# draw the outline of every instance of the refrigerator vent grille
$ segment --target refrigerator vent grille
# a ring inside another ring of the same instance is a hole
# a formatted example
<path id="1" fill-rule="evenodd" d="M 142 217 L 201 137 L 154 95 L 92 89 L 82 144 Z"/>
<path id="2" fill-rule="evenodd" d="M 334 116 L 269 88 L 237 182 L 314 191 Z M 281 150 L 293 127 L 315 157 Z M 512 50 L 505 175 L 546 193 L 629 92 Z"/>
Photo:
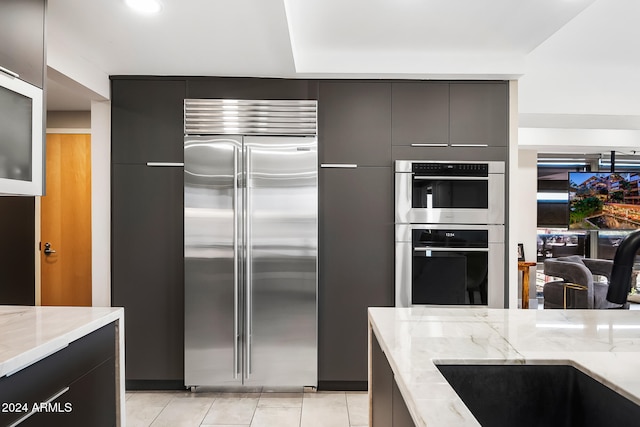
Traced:
<path id="1" fill-rule="evenodd" d="M 185 135 L 220 135 L 224 134 L 241 135 L 317 135 L 317 101 L 303 100 L 241 100 L 219 99 L 185 99 L 184 108 Z"/>

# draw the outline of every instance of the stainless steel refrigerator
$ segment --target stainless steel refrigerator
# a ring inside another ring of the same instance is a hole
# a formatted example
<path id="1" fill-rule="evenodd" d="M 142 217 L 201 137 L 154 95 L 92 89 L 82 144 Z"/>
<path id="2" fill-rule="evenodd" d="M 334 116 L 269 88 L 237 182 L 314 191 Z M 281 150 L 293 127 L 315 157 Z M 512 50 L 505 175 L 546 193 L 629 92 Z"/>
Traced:
<path id="1" fill-rule="evenodd" d="M 317 145 L 315 136 L 187 135 L 184 142 L 185 266 L 185 386 L 190 387 L 256 387 L 293 388 L 317 385 Z M 271 133 L 282 133 L 274 128 Z"/>

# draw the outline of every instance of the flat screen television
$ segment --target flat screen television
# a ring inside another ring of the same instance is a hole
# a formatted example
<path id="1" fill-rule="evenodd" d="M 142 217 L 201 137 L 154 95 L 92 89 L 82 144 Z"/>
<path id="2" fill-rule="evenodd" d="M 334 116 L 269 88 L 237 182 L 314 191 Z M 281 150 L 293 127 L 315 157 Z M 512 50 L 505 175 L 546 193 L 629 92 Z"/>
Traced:
<path id="1" fill-rule="evenodd" d="M 634 172 L 569 172 L 569 192 L 568 196 L 569 214 L 569 228 L 584 230 L 633 230 L 640 229 L 640 173 Z"/>

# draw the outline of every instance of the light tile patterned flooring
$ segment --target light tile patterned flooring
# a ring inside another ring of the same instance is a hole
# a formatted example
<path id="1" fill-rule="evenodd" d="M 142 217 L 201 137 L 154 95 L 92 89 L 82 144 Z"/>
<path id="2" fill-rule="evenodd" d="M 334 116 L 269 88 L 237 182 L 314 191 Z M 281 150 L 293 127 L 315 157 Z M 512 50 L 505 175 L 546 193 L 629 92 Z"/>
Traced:
<path id="1" fill-rule="evenodd" d="M 127 427 L 360 427 L 368 426 L 368 396 L 366 392 L 271 393 L 223 393 L 201 392 L 194 393 L 186 392 L 126 392 L 126 407 Z"/>

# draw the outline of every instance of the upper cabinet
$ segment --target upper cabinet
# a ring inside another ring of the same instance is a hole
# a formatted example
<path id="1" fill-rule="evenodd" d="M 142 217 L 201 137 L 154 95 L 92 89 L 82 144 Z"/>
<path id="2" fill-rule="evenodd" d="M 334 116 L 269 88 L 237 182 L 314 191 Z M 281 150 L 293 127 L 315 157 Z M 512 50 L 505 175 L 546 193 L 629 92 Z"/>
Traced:
<path id="1" fill-rule="evenodd" d="M 420 147 L 430 147 L 447 146 L 449 142 L 449 84 L 445 82 L 440 83 L 422 82 L 393 82 L 392 87 L 392 137 L 393 145 L 408 145 Z"/>
<path id="2" fill-rule="evenodd" d="M 190 77 L 187 82 L 187 98 L 206 99 L 240 99 L 263 100 L 317 100 L 317 82 L 312 80 L 294 79 L 264 78 L 226 77 Z"/>
<path id="3" fill-rule="evenodd" d="M 45 22 L 46 0 L 1 0 L 0 5 L 0 67 L 19 75 L 19 78 L 41 89 L 44 85 L 45 55 Z"/>
<path id="4" fill-rule="evenodd" d="M 477 148 L 482 147 L 506 147 L 508 143 L 508 82 L 462 82 L 408 81 L 406 82 L 394 82 L 392 86 L 392 141 L 394 147 L 409 146 L 430 152 L 439 147 L 463 147 Z"/>
<path id="5" fill-rule="evenodd" d="M 450 145 L 455 146 L 473 146 L 504 147 L 508 145 L 508 82 L 461 82 L 450 84 Z"/>
<path id="6" fill-rule="evenodd" d="M 186 82 L 182 80 L 134 80 L 114 79 L 112 83 L 112 162 L 122 164 L 145 164 L 151 162 L 183 162 L 184 119 L 184 101 L 186 93 Z"/>
<path id="7" fill-rule="evenodd" d="M 45 22 L 46 0 L 1 0 L 0 5 L 0 128 L 2 133 L 0 137 L 0 195 L 20 195 L 35 196 L 42 195 L 44 190 L 43 164 L 43 148 L 45 113 L 44 101 L 45 51 Z"/>
<path id="8" fill-rule="evenodd" d="M 359 166 L 388 166 L 391 155 L 391 82 L 350 81 L 320 81 L 319 86 L 318 115 L 319 156 L 320 164 L 353 164 Z"/>

